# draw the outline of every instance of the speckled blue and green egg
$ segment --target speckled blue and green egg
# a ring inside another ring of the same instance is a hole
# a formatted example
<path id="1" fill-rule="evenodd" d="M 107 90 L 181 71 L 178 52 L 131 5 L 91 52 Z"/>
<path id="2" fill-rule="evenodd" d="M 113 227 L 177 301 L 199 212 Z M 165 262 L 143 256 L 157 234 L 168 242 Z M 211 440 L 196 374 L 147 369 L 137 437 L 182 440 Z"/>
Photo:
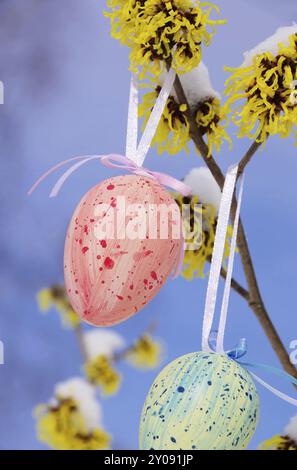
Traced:
<path id="1" fill-rule="evenodd" d="M 143 408 L 140 426 L 140 449 L 145 450 L 153 449 L 158 450 L 242 450 L 247 447 L 256 429 L 259 412 L 259 400 L 256 388 L 249 373 L 238 364 L 224 355 L 210 353 L 196 352 L 179 358 L 167 365 L 156 379 L 150 390 Z"/>

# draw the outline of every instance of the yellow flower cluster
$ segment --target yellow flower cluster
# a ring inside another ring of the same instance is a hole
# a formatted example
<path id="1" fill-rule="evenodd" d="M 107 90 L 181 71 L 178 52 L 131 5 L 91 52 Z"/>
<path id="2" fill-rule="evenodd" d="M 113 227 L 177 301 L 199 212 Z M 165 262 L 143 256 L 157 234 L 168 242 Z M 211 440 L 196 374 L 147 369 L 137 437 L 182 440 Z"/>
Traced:
<path id="1" fill-rule="evenodd" d="M 38 439 L 54 449 L 61 450 L 98 450 L 107 449 L 110 444 L 110 436 L 104 430 L 97 428 L 89 431 L 84 418 L 80 412 L 76 402 L 72 399 L 65 399 L 58 402 L 57 406 L 41 405 L 36 409 L 37 427 Z"/>
<path id="2" fill-rule="evenodd" d="M 224 140 L 228 142 L 231 147 L 232 142 L 226 130 L 229 123 L 227 119 L 227 114 L 224 107 L 221 106 L 221 101 L 217 98 L 208 98 L 197 105 L 196 114 L 196 121 L 198 126 L 202 132 L 207 138 L 207 142 L 209 150 L 208 157 L 213 153 L 214 146 L 217 152 L 219 152 Z"/>
<path id="3" fill-rule="evenodd" d="M 177 153 L 183 149 L 189 150 L 188 149 L 187 145 L 190 139 L 190 128 L 188 120 L 185 113 L 188 105 L 184 104 L 179 105 L 173 96 L 170 96 L 168 100 L 161 118 L 152 144 L 156 144 L 158 148 L 158 153 L 162 153 L 165 151 L 172 155 Z M 161 87 L 157 85 L 156 89 L 144 95 L 143 100 L 139 107 L 139 116 L 144 119 L 144 128 L 149 118 L 152 110 L 160 92 Z"/>
<path id="4" fill-rule="evenodd" d="M 215 25 L 225 24 L 225 20 L 217 20 L 209 19 L 212 11 L 219 13 L 218 7 L 210 2 L 204 2 L 197 0 L 106 0 L 111 11 L 105 14 L 110 18 L 112 27 L 112 35 L 131 48 L 130 62 L 132 70 L 136 71 L 142 68 L 142 77 L 149 71 L 155 76 L 160 73 L 165 63 L 170 63 L 178 73 L 184 73 L 191 70 L 199 64 L 202 56 L 201 45 L 209 45 L 215 32 Z"/>
<path id="5" fill-rule="evenodd" d="M 75 313 L 70 304 L 64 287 L 59 285 L 55 285 L 53 286 L 42 290 L 37 294 L 37 298 L 40 310 L 43 312 L 47 312 L 51 307 L 55 307 L 60 314 L 63 325 L 74 328 L 80 323 L 80 317 Z"/>
<path id="6" fill-rule="evenodd" d="M 166 151 L 171 155 L 176 154 L 183 149 L 188 153 L 188 144 L 191 139 L 190 134 L 190 126 L 187 114 L 188 107 L 185 103 L 179 104 L 174 96 L 170 96 L 166 105 L 152 144 L 157 146 L 159 155 Z M 224 140 L 228 141 L 231 145 L 231 140 L 226 131 L 228 123 L 224 109 L 221 105 L 219 98 L 207 98 L 192 107 L 192 111 L 195 116 L 196 122 L 200 129 L 202 134 L 206 136 L 209 149 L 209 155 L 211 155 L 214 147 L 219 151 Z M 154 91 L 145 94 L 142 102 L 139 107 L 139 116 L 144 119 L 144 127 L 150 116 L 152 109 L 161 90 L 160 86 L 157 86 Z"/>
<path id="7" fill-rule="evenodd" d="M 213 251 L 215 236 L 217 221 L 217 214 L 215 208 L 208 204 L 200 205 L 198 196 L 184 197 L 181 195 L 173 195 L 181 211 L 184 205 L 190 205 L 190 216 L 189 220 L 184 220 L 184 227 L 186 247 L 185 249 L 183 277 L 188 280 L 199 277 L 203 278 L 205 274 L 206 263 L 211 261 Z M 230 241 L 232 237 L 232 227 L 229 225 L 227 235 L 224 256 L 225 261 L 229 257 L 230 251 Z M 190 245 L 201 245 L 196 249 L 189 249 Z"/>
<path id="8" fill-rule="evenodd" d="M 292 440 L 287 436 L 286 436 L 277 435 L 272 438 L 268 440 L 263 442 L 259 447 L 259 450 L 283 450 L 287 451 L 289 450 L 293 450 L 297 451 L 297 444 L 296 442 Z"/>
<path id="9" fill-rule="evenodd" d="M 160 343 L 154 340 L 148 333 L 139 338 L 127 354 L 127 360 L 132 363 L 136 367 L 142 369 L 152 369 L 158 366 L 160 362 L 161 356 L 161 347 Z"/>
<path id="10" fill-rule="evenodd" d="M 89 381 L 93 384 L 100 388 L 105 395 L 109 395 L 113 394 L 117 392 L 119 388 L 121 380 L 119 373 L 114 369 L 109 358 L 103 355 L 99 355 L 93 360 L 88 361 L 85 365 L 85 369 L 86 375 Z"/>
<path id="11" fill-rule="evenodd" d="M 238 104 L 233 112 L 233 120 L 240 127 L 239 137 L 246 136 L 259 142 L 265 142 L 268 136 L 278 134 L 283 138 L 288 137 L 297 126 L 297 100 L 294 94 L 293 84 L 297 77 L 297 34 L 292 34 L 289 40 L 289 47 L 279 43 L 277 56 L 268 51 L 255 56 L 251 65 L 247 67 L 231 68 L 225 68 L 233 73 L 226 83 L 226 92 L 230 97 L 226 105 L 231 111 L 234 103 Z"/>

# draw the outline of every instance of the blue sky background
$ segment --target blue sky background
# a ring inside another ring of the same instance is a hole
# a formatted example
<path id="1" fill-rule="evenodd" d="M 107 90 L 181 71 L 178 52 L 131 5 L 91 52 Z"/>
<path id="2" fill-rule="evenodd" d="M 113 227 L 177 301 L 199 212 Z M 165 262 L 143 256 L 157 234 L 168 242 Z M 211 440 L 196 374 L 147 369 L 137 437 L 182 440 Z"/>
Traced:
<path id="1" fill-rule="evenodd" d="M 94 163 L 80 170 L 65 187 L 58 199 L 49 201 L 48 192 L 52 178 L 30 199 L 26 196 L 27 189 L 45 169 L 74 154 L 124 152 L 129 81 L 128 51 L 110 37 L 108 21 L 102 15 L 104 2 L 100 0 L 42 0 L 1 0 L 0 5 L 0 78 L 5 84 L 5 105 L 0 107 L 1 174 L 0 290 L 1 296 L 0 339 L 5 343 L 5 365 L 0 367 L 0 449 L 44 449 L 36 439 L 32 410 L 38 403 L 47 401 L 56 383 L 80 373 L 80 357 L 73 333 L 62 330 L 57 315 L 41 316 L 37 309 L 35 295 L 40 288 L 63 281 L 62 265 L 63 245 L 66 227 L 77 202 L 91 186 L 111 175 L 111 171 Z M 247 172 L 245 195 L 242 212 L 263 295 L 269 311 L 288 349 L 291 341 L 297 338 L 296 299 L 296 266 L 297 208 L 296 185 L 297 161 L 293 138 L 285 141 L 273 137 L 262 152 L 255 157 Z M 224 65 L 236 66 L 242 62 L 242 53 L 273 33 L 278 26 L 291 24 L 297 17 L 296 0 L 279 2 L 270 0 L 255 1 L 227 0 L 218 2 L 222 7 L 222 15 L 228 19 L 228 25 L 221 27 L 211 47 L 205 51 L 204 59 L 209 67 L 214 85 L 221 92 L 227 75 L 223 70 Z M 130 342 L 154 319 L 159 319 L 158 335 L 167 342 L 167 361 L 200 348 L 201 324 L 207 280 L 196 280 L 190 283 L 180 278 L 168 282 L 159 294 L 141 313 L 116 328 Z M 140 373 L 127 366 L 121 366 L 124 378 L 120 394 L 103 401 L 105 426 L 114 437 L 113 448 L 137 448 L 139 415 L 147 392 L 157 372 Z M 248 359 L 279 366 L 275 355 L 253 314 L 237 295 L 232 294 L 227 340 L 230 347 L 241 337 L 246 337 L 249 345 Z M 260 441 L 282 431 L 289 418 L 296 410 L 259 387 L 261 402 L 261 419 L 250 449 L 256 448 Z M 181 179 L 194 166 L 202 165 L 202 161 L 191 148 L 190 155 L 158 156 L 152 149 L 146 162 L 152 169 L 167 171 Z M 224 169 L 242 156 L 250 142 L 234 139 L 234 148 L 231 153 L 226 146 L 217 158 Z M 288 393 L 294 394 L 293 388 L 273 377 L 265 378 Z M 244 282 L 238 259 L 236 266 L 236 277 Z"/>

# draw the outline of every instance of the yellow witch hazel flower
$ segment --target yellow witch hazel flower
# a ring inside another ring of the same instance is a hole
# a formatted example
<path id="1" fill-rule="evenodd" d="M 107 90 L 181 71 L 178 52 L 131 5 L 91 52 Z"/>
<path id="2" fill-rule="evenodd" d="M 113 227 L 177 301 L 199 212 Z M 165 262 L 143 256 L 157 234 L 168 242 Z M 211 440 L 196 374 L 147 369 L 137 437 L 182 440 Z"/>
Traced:
<path id="1" fill-rule="evenodd" d="M 51 307 L 55 307 L 60 314 L 63 325 L 69 327 L 75 328 L 80 322 L 79 316 L 76 313 L 72 308 L 67 296 L 66 291 L 64 287 L 59 285 L 55 285 L 49 288 L 46 288 L 38 292 L 37 297 L 39 307 L 42 312 L 47 312 Z"/>
<path id="2" fill-rule="evenodd" d="M 208 98 L 198 104 L 196 114 L 196 121 L 202 132 L 207 138 L 207 143 L 209 150 L 208 156 L 212 155 L 214 147 L 218 153 L 224 140 L 227 140 L 231 149 L 232 142 L 226 130 L 229 123 L 227 119 L 227 114 L 224 107 L 221 106 L 220 99 L 214 97 L 212 98 Z"/>
<path id="3" fill-rule="evenodd" d="M 46 444 L 50 447 L 57 450 L 101 450 L 110 448 L 110 436 L 104 431 L 102 423 L 102 412 L 101 407 L 95 396 L 95 392 L 94 388 L 81 378 L 74 378 L 56 386 L 54 397 L 49 404 L 41 405 L 36 408 L 37 430 L 38 439 Z"/>
<path id="4" fill-rule="evenodd" d="M 136 341 L 134 345 L 129 351 L 126 356 L 127 360 L 133 365 L 138 368 L 143 369 L 151 369 L 155 368 L 159 365 L 161 358 L 162 348 L 160 343 L 152 338 L 152 336 L 148 334 L 144 334 L 143 336 Z"/>
<path id="5" fill-rule="evenodd" d="M 85 365 L 85 372 L 88 379 L 91 383 L 95 385 L 101 389 L 104 395 L 108 395 L 115 394 L 118 390 L 120 385 L 121 379 L 119 374 L 113 367 L 110 359 L 103 355 L 99 355 L 92 361 L 87 362 Z"/>
<path id="6" fill-rule="evenodd" d="M 293 450 L 297 451 L 297 415 L 290 420 L 290 422 L 285 429 L 283 435 L 277 435 L 265 441 L 259 446 L 259 450 Z"/>
<path id="7" fill-rule="evenodd" d="M 236 105 L 233 114 L 233 120 L 239 127 L 239 137 L 246 136 L 260 143 L 266 141 L 269 136 L 278 134 L 283 138 L 288 137 L 297 126 L 297 102 L 295 88 L 297 84 L 297 25 L 278 29 L 275 34 L 253 49 L 245 54 L 245 60 L 240 68 L 225 68 L 233 73 L 226 83 L 226 92 L 230 97 L 226 105 L 229 111 Z"/>
<path id="8" fill-rule="evenodd" d="M 217 216 L 221 198 L 221 191 L 209 170 L 205 167 L 193 168 L 184 181 L 192 190 L 194 194 L 190 197 L 184 197 L 181 195 L 174 195 L 176 201 L 182 213 L 184 210 L 183 205 L 190 205 L 190 219 L 184 218 L 183 222 L 184 224 L 186 248 L 185 249 L 183 277 L 188 280 L 198 277 L 204 277 L 207 263 L 211 260 L 214 244 L 217 221 Z M 230 242 L 232 235 L 232 227 L 229 225 L 227 235 L 224 256 L 226 260 L 230 252 Z"/>
<path id="9" fill-rule="evenodd" d="M 224 20 L 214 20 L 209 17 L 213 11 L 220 13 L 218 8 L 214 3 L 195 0 L 108 0 L 107 4 L 112 11 L 107 13 L 111 20 L 112 35 L 131 48 L 131 66 L 134 71 L 143 70 L 142 77 L 148 71 L 157 76 L 161 71 L 164 64 L 170 62 L 178 73 L 185 73 L 199 65 L 202 56 L 201 45 L 209 45 L 216 31 L 215 26 L 226 23 Z"/>
<path id="10" fill-rule="evenodd" d="M 158 126 L 152 145 L 156 144 L 158 149 L 158 153 L 168 152 L 171 155 L 178 153 L 184 148 L 188 152 L 188 147 L 187 145 L 190 139 L 190 128 L 188 120 L 185 113 L 187 106 L 186 104 L 179 104 L 174 96 L 170 96 L 168 100 Z M 150 116 L 152 110 L 162 87 L 158 85 L 155 90 L 145 94 L 143 98 L 143 101 L 139 108 L 139 116 L 144 118 L 144 127 Z"/>
<path id="11" fill-rule="evenodd" d="M 115 369 L 113 365 L 115 356 L 117 352 L 125 347 L 125 341 L 117 332 L 105 329 L 101 329 L 99 330 L 93 330 L 89 331 L 84 334 L 84 341 L 88 360 L 84 367 L 87 378 L 92 384 L 101 389 L 104 395 L 110 395 L 116 393 L 119 388 L 121 380 L 120 374 Z"/>
<path id="12" fill-rule="evenodd" d="M 265 441 L 259 446 L 259 450 L 284 450 L 288 451 L 289 450 L 293 450 L 297 451 L 297 442 L 293 441 L 287 436 L 286 436 L 277 435 L 272 438 Z"/>
<path id="13" fill-rule="evenodd" d="M 189 106 L 203 135 L 207 136 L 207 141 L 209 148 L 209 155 L 213 152 L 214 146 L 218 152 L 224 140 L 228 141 L 231 145 L 231 141 L 226 131 L 228 123 L 227 117 L 223 107 L 221 107 L 220 95 L 213 88 L 210 79 L 208 69 L 202 61 L 199 66 L 187 73 L 180 76 L 181 82 L 187 98 L 188 103 L 179 103 L 174 91 L 168 100 L 153 141 L 157 146 L 159 154 L 165 151 L 172 155 L 177 153 L 184 149 L 188 152 L 188 144 L 190 140 L 190 127 L 187 110 Z M 139 115 L 144 118 L 144 126 L 148 120 L 152 109 L 160 92 L 164 76 L 162 75 L 158 79 L 158 83 L 154 90 L 145 94 L 142 103 L 139 108 Z"/>

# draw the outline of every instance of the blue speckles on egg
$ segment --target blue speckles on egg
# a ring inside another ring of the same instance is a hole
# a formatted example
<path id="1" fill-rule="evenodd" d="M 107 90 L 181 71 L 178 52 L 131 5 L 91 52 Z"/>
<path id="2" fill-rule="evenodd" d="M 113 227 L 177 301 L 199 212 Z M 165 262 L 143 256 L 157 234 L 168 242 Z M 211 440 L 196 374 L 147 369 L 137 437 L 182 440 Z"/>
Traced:
<path id="1" fill-rule="evenodd" d="M 239 364 L 223 355 L 199 353 L 193 353 L 184 356 L 170 363 L 159 375 L 152 386 L 146 400 L 142 413 L 140 429 L 140 449 L 146 450 L 152 447 L 156 450 L 166 450 L 175 449 L 188 450 L 192 449 L 229 450 L 241 450 L 246 448 L 256 428 L 259 411 L 259 401 L 257 392 L 251 377 Z"/>

